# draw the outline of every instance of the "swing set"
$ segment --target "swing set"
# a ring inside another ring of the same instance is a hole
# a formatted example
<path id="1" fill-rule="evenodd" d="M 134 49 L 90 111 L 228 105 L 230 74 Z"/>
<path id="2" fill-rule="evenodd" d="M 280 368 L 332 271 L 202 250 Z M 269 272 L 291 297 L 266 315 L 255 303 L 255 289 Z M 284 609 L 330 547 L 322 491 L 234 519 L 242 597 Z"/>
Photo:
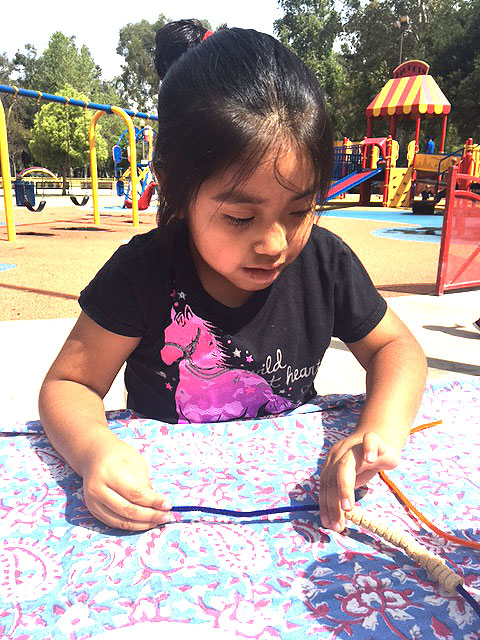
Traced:
<path id="1" fill-rule="evenodd" d="M 20 191 L 20 198 L 23 205 L 33 212 L 41 212 L 46 205 L 45 196 L 45 189 L 42 182 L 42 198 L 38 206 L 35 208 L 28 198 L 25 189 L 25 185 L 23 182 L 23 178 L 32 173 L 41 173 L 51 177 L 55 181 L 61 185 L 61 181 L 51 170 L 41 167 L 35 166 L 24 169 L 17 174 L 17 178 L 15 182 L 16 195 L 18 195 L 18 191 Z"/>
<path id="2" fill-rule="evenodd" d="M 31 212 L 39 213 L 44 209 L 46 204 L 45 195 L 45 184 L 42 179 L 42 191 L 41 200 L 37 207 L 34 206 L 28 197 L 26 190 L 26 184 L 22 181 L 29 173 L 41 173 L 47 175 L 58 184 L 62 186 L 62 180 L 50 170 L 42 167 L 30 167 L 19 172 L 14 183 L 17 200 L 17 204 L 24 206 Z M 78 201 L 77 197 L 73 195 L 69 195 L 71 201 L 77 206 L 84 206 L 89 200 L 89 194 L 84 194 L 81 201 Z M 35 178 L 38 176 L 31 176 Z"/>
<path id="3" fill-rule="evenodd" d="M 71 138 L 70 123 L 67 110 L 65 110 L 65 122 L 67 130 L 67 147 L 68 169 L 68 173 L 70 173 L 70 140 Z M 75 195 L 70 195 L 69 197 L 73 204 L 77 206 L 85 206 L 89 200 L 89 195 L 85 192 L 80 202 Z M 86 113 L 86 109 L 84 106 L 84 125 L 86 129 L 87 124 L 85 115 Z M 68 102 L 64 105 L 67 106 L 70 100 L 67 97 Z"/>
<path id="4" fill-rule="evenodd" d="M 41 100 L 63 104 L 66 107 L 82 107 L 85 114 L 87 109 L 94 109 L 95 113 L 90 121 L 88 134 L 90 158 L 91 187 L 93 203 L 94 224 L 99 226 L 100 220 L 98 189 L 98 180 L 97 159 L 95 141 L 95 128 L 99 118 L 106 114 L 113 114 L 121 117 L 127 125 L 128 137 L 130 148 L 130 169 L 132 194 L 137 194 L 136 139 L 132 116 L 146 120 L 159 120 L 156 116 L 141 112 L 137 112 L 110 105 L 99 104 L 51 94 L 5 85 L 0 85 L 0 92 L 13 95 L 15 100 L 18 96 L 36 99 L 40 104 Z M 12 241 L 16 240 L 15 223 L 12 201 L 12 180 L 11 176 L 5 113 L 1 99 L 0 102 L 0 162 L 7 229 L 7 241 Z M 138 213 L 138 198 L 132 197 L 132 220 L 134 228 L 139 226 Z M 75 206 L 84 206 L 88 201 L 89 197 L 86 193 L 81 200 L 71 194 L 70 198 Z M 32 211 L 39 212 L 46 206 L 43 198 L 36 209 L 29 203 L 27 198 L 23 198 L 25 206 Z"/>

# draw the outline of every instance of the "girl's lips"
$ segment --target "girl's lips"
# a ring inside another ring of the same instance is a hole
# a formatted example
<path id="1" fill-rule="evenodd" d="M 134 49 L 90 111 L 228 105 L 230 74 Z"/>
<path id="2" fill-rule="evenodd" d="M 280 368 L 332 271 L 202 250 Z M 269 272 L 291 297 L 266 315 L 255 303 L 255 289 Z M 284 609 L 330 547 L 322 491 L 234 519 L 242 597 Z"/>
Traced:
<path id="1" fill-rule="evenodd" d="M 281 269 L 280 267 L 270 268 L 255 268 L 245 267 L 244 270 L 248 276 L 257 281 L 263 281 L 267 282 L 272 280 L 279 274 Z"/>

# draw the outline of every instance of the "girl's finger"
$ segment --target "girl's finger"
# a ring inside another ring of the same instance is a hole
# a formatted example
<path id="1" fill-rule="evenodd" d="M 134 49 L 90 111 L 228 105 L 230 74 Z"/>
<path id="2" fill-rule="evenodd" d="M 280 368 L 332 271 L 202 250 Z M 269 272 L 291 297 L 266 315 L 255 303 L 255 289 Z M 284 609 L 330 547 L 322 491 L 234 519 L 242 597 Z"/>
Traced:
<path id="1" fill-rule="evenodd" d="M 345 527 L 345 520 L 343 510 L 341 507 L 341 499 L 347 499 L 350 506 L 354 498 L 355 472 L 355 459 L 351 450 L 348 450 L 340 459 L 337 463 L 333 486 L 328 493 L 327 499 L 328 513 L 328 517 L 330 521 L 330 527 L 337 532 L 341 532 Z M 352 483 L 352 469 L 353 471 L 353 486 Z"/>
<path id="2" fill-rule="evenodd" d="M 355 503 L 356 468 L 354 456 L 347 453 L 340 460 L 337 467 L 337 478 L 338 498 L 342 511 L 350 511 L 353 507 Z"/>
<path id="3" fill-rule="evenodd" d="M 118 513 L 109 508 L 106 504 L 96 501 L 93 505 L 87 505 L 90 512 L 98 519 L 111 527 L 132 531 L 144 531 L 169 522 L 175 521 L 175 519 L 170 513 L 165 513 L 163 521 L 159 521 L 159 518 L 142 520 L 140 519 L 134 519 Z"/>
<path id="4" fill-rule="evenodd" d="M 372 432 L 366 432 L 363 438 L 363 454 L 365 462 L 369 463 L 373 463 L 377 460 L 379 453 L 379 444 L 380 446 L 379 438 L 376 433 Z"/>
<path id="5" fill-rule="evenodd" d="M 135 503 L 117 492 L 107 488 L 102 501 L 107 506 L 115 513 L 129 520 L 136 521 L 149 522 L 153 525 L 163 523 L 170 520 L 170 515 L 171 503 L 169 499 L 156 493 L 152 503 L 168 505 L 168 508 L 158 508 L 142 505 L 150 503 L 148 492 L 140 495 L 142 488 L 137 488 L 135 492 L 130 491 L 128 495 L 134 498 Z M 150 492 L 154 493 L 150 488 Z"/>
<path id="6" fill-rule="evenodd" d="M 154 491 L 150 486 L 135 478 L 125 478 L 121 476 L 115 476 L 108 482 L 107 487 L 127 502 L 136 506 L 145 507 L 156 510 L 163 511 L 169 511 L 172 506 L 171 501 L 165 496 Z"/>
<path id="7" fill-rule="evenodd" d="M 377 474 L 379 470 L 377 469 L 370 469 L 362 472 L 358 475 L 356 477 L 356 488 L 358 488 L 364 485 L 368 484 L 369 481 Z"/>
<path id="8" fill-rule="evenodd" d="M 103 504 L 115 518 L 125 522 L 148 524 L 148 528 L 167 522 L 171 520 L 171 513 L 165 509 L 158 509 L 131 502 L 120 494 L 108 487 L 104 487 L 101 493 L 91 496 L 91 500 L 88 500 L 88 492 L 86 492 L 86 501 L 91 502 L 96 505 Z M 148 495 L 142 497 L 140 494 L 143 487 L 136 490 L 138 494 L 129 493 L 142 502 L 146 503 Z M 155 495 L 162 499 L 162 503 L 171 505 L 167 497 Z M 125 525 L 120 528 L 128 528 Z M 90 508 L 90 504 L 86 505 Z"/>
<path id="9" fill-rule="evenodd" d="M 324 528 L 330 528 L 331 526 L 328 509 L 328 494 L 336 484 L 334 478 L 330 479 L 328 472 L 324 471 L 321 476 L 320 483 L 318 499 L 321 523 Z"/>

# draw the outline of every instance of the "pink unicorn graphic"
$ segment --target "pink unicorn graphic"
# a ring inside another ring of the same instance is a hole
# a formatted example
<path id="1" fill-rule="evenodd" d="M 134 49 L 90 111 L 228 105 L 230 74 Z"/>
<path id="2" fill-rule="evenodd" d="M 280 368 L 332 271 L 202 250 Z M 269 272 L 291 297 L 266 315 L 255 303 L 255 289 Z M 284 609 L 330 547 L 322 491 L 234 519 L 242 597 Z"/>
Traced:
<path id="1" fill-rule="evenodd" d="M 165 329 L 165 345 L 161 351 L 162 360 L 168 365 L 179 360 L 179 382 L 175 393 L 176 408 L 180 423 L 194 423 L 227 421 L 239 418 L 257 418 L 260 409 L 264 408 L 267 413 L 277 414 L 294 406 L 290 401 L 275 394 L 265 379 L 253 372 L 226 366 L 224 349 L 217 341 L 213 332 L 213 326 L 194 314 L 187 304 L 184 311 L 176 313 L 173 307 L 171 313 L 171 324 Z"/>

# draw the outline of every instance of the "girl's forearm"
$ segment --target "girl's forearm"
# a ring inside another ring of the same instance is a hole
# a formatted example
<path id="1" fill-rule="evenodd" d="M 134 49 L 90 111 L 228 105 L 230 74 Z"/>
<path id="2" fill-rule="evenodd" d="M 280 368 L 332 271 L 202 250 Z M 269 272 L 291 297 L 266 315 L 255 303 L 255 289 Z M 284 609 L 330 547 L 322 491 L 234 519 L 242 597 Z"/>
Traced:
<path id="1" fill-rule="evenodd" d="M 386 443 L 399 449 L 405 445 L 412 423 L 417 414 L 424 391 L 427 373 L 426 358 L 421 348 L 415 340 L 408 337 L 401 337 L 385 345 L 373 356 L 367 368 L 365 406 L 357 425 L 357 432 L 375 431 L 383 437 Z"/>
<path id="2" fill-rule="evenodd" d="M 101 397 L 93 390 L 78 383 L 66 380 L 48 379 L 43 383 L 39 398 L 39 412 L 43 427 L 52 445 L 76 472 L 82 476 L 84 467 L 89 458 L 102 448 L 117 440 L 116 436 L 108 429 L 103 401 Z"/>

